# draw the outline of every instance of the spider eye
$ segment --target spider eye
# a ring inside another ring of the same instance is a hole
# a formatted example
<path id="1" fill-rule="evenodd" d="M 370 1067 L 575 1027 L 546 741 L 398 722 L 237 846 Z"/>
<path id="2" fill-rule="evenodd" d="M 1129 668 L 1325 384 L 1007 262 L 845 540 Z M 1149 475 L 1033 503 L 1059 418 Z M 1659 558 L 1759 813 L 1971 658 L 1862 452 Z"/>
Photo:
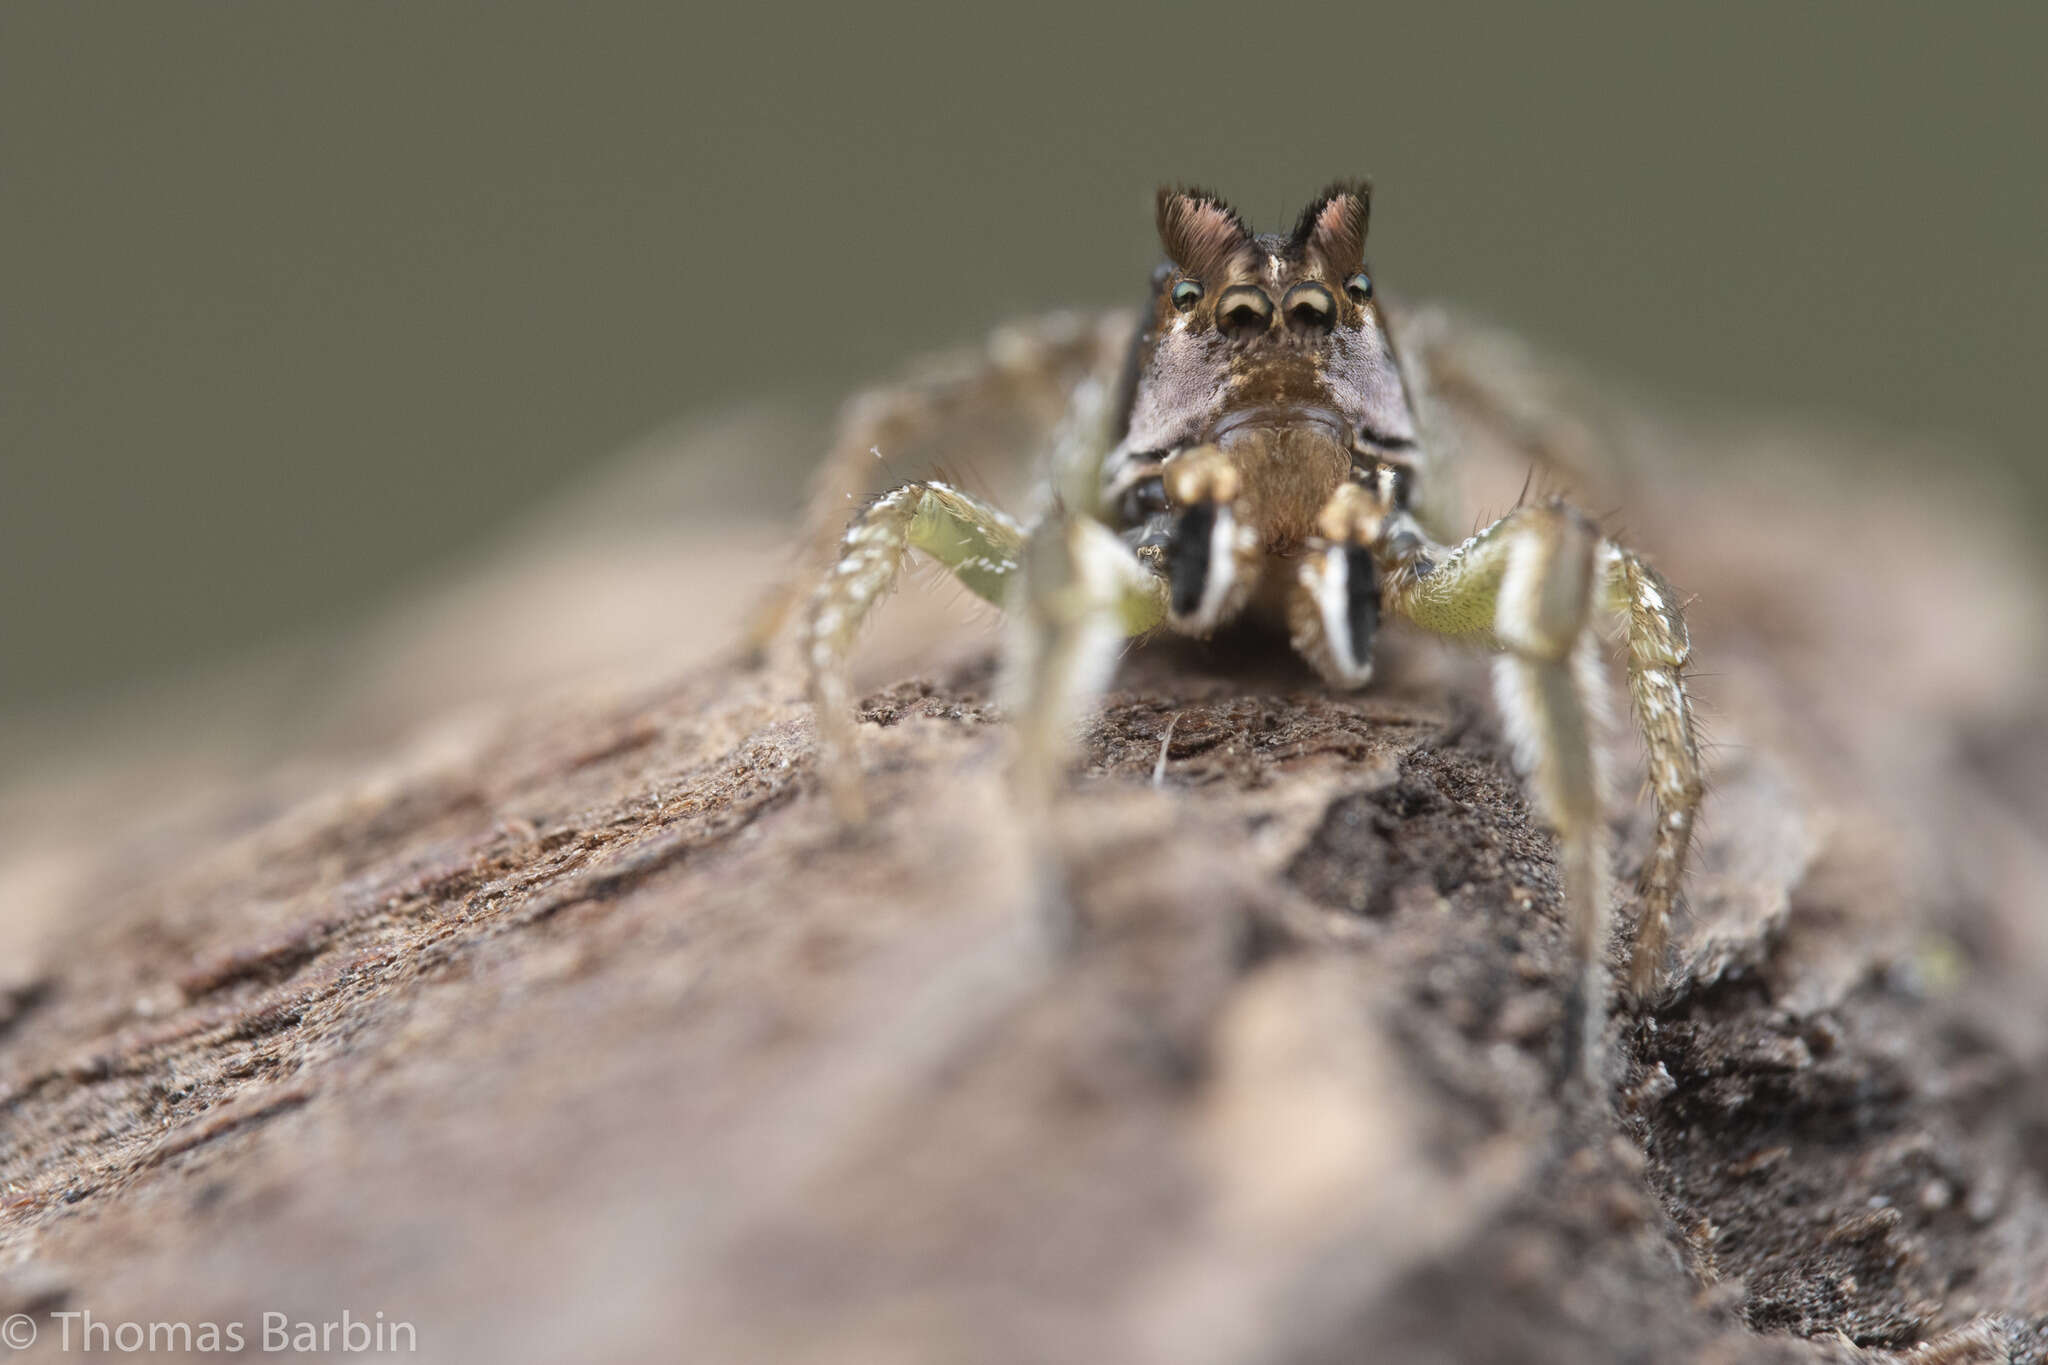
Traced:
<path id="1" fill-rule="evenodd" d="M 1353 275 L 1346 281 L 1345 288 L 1348 295 L 1355 301 L 1362 304 L 1373 297 L 1373 285 L 1369 275 L 1362 271 Z"/>
<path id="2" fill-rule="evenodd" d="M 1311 281 L 1297 284 L 1282 299 L 1282 310 L 1291 324 L 1302 329 L 1327 331 L 1332 327 L 1338 309 L 1332 294 L 1322 285 Z"/>
<path id="3" fill-rule="evenodd" d="M 1255 336 L 1266 331 L 1274 314 L 1274 305 L 1268 296 L 1256 286 L 1238 285 L 1228 289 L 1220 296 L 1216 308 L 1218 328 L 1226 334 L 1245 337 Z"/>
<path id="4" fill-rule="evenodd" d="M 1197 301 L 1201 299 L 1205 291 L 1201 283 L 1193 280 L 1182 280 L 1171 290 L 1171 299 L 1176 309 L 1185 312 L 1192 308 Z"/>

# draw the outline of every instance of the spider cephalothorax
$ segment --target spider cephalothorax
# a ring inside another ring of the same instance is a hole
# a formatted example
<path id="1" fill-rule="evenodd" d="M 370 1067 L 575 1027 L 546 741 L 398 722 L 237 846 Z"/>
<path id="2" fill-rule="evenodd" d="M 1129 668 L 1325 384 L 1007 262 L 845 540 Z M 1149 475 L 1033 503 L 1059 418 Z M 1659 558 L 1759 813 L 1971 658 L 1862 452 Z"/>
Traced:
<path id="1" fill-rule="evenodd" d="M 1334 184 L 1303 209 L 1291 234 L 1254 235 L 1233 208 L 1204 190 L 1161 189 L 1156 224 L 1167 260 L 1154 274 L 1152 294 L 1128 366 L 1118 442 L 1103 463 L 1104 504 L 1129 545 L 1168 578 L 1170 622 L 1179 631 L 1204 635 L 1258 602 L 1291 621 L 1301 650 L 1332 682 L 1356 687 L 1369 679 L 1372 623 L 1377 619 L 1378 585 L 1370 555 L 1360 554 L 1311 578 L 1298 572 L 1303 553 L 1344 536 L 1339 489 L 1406 460 L 1417 444 L 1415 418 L 1363 259 L 1371 192 L 1362 181 Z"/>
<path id="2" fill-rule="evenodd" d="M 1363 259 L 1370 191 L 1362 183 L 1333 186 L 1304 210 L 1292 234 L 1254 236 L 1231 207 L 1203 191 L 1163 190 L 1156 219 L 1168 262 L 1160 268 L 1134 353 L 1124 433 L 1109 462 L 1111 477 L 1123 483 L 1141 476 L 1142 461 L 1208 443 L 1223 445 L 1247 476 L 1247 496 L 1260 498 L 1277 540 L 1309 535 L 1315 515 L 1360 452 L 1410 450 L 1417 440 L 1411 409 Z M 1278 434 L 1299 434 L 1299 455 L 1314 464 L 1313 474 L 1291 475 L 1280 460 L 1260 461 L 1260 448 Z"/>
<path id="3" fill-rule="evenodd" d="M 1399 351 L 1363 260 L 1370 197 L 1363 182 L 1338 182 L 1310 203 L 1288 235 L 1257 235 L 1214 194 L 1162 189 L 1156 219 L 1166 256 L 1130 338 L 1115 402 L 1086 345 L 1048 343 L 1041 352 L 1075 377 L 1075 414 L 1039 518 L 1028 526 L 944 482 L 908 482 L 869 501 L 839 539 L 835 561 L 812 597 L 802 636 L 829 787 L 849 819 L 862 809 L 844 664 L 861 623 L 915 549 L 947 566 L 969 589 L 1020 616 L 1009 671 L 1019 733 L 1021 788 L 1031 809 L 1047 808 L 1076 715 L 1106 687 L 1123 639 L 1162 628 L 1200 636 L 1237 617 L 1258 615 L 1284 622 L 1293 648 L 1333 685 L 1358 688 L 1370 680 L 1375 629 L 1384 613 L 1494 651 L 1497 704 L 1538 808 L 1554 830 L 1574 943 L 1585 967 L 1581 1024 L 1569 1035 L 1591 1064 L 1604 1017 L 1601 954 L 1609 895 L 1605 800 L 1594 720 L 1605 684 L 1596 617 L 1620 621 L 1634 718 L 1646 752 L 1658 819 L 1640 879 L 1640 923 L 1629 984 L 1639 996 L 1653 985 L 1690 845 L 1702 776 L 1684 675 L 1691 651 L 1675 592 L 1645 563 L 1562 502 L 1521 506 L 1458 545 L 1439 543 L 1413 512 L 1437 477 L 1412 406 L 1422 372 Z M 933 392 L 908 389 L 854 406 L 816 503 L 818 520 L 837 516 L 878 446 L 974 393 L 1015 393 L 1021 378 L 1015 334 L 989 349 L 988 363 Z M 1439 353 L 1429 367 L 1456 369 L 1455 355 Z M 1487 388 L 1469 369 L 1463 387 Z"/>

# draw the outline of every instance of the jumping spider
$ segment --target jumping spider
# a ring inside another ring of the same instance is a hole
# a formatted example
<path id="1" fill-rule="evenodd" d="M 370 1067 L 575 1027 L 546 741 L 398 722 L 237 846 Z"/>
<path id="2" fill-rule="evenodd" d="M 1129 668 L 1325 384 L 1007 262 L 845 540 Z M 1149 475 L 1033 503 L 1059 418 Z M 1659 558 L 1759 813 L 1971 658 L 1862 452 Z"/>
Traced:
<path id="1" fill-rule="evenodd" d="M 1447 543 L 1435 508 L 1437 476 L 1412 403 L 1428 368 L 1397 349 L 1364 259 L 1370 187 L 1336 183 L 1309 204 L 1287 235 L 1255 235 L 1219 197 L 1198 190 L 1160 190 L 1156 228 L 1165 251 L 1115 386 L 1084 380 L 1040 510 L 1026 523 L 945 482 L 907 482 L 866 503 L 838 539 L 837 559 L 811 597 L 801 633 L 828 787 L 849 819 L 862 813 L 845 664 L 858 630 L 916 548 L 1022 622 L 1012 662 L 1024 793 L 1043 801 L 1061 772 L 1074 719 L 1105 690 L 1122 640 L 1159 629 L 1202 637 L 1241 617 L 1282 624 L 1294 648 L 1331 686 L 1355 690 L 1371 680 L 1376 627 L 1387 613 L 1494 651 L 1498 707 L 1539 811 L 1556 834 L 1583 1009 L 1573 1044 L 1590 1068 L 1605 1006 L 1600 953 L 1611 891 L 1594 721 L 1604 689 L 1596 613 L 1614 613 L 1623 627 L 1634 720 L 1646 747 L 1657 821 L 1639 886 L 1640 916 L 1627 989 L 1639 998 L 1653 986 L 1683 876 L 1702 784 L 1685 674 L 1690 648 L 1675 592 L 1647 565 L 1561 501 L 1520 506 L 1462 543 Z M 829 464 L 813 518 L 839 518 L 870 444 L 856 435 Z M 852 419 L 863 435 L 914 425 L 921 396 L 898 394 Z M 961 388 L 1019 382 L 999 353 L 982 374 L 955 381 Z M 1053 359 L 1086 372 L 1091 343 L 1082 336 Z"/>

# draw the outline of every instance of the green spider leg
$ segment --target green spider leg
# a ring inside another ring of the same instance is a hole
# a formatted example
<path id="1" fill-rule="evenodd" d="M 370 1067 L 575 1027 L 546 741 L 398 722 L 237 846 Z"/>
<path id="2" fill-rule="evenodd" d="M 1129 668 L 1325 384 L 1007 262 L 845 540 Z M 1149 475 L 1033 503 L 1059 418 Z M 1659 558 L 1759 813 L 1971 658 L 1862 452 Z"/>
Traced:
<path id="1" fill-rule="evenodd" d="M 1610 896 L 1605 814 L 1607 785 L 1598 740 L 1608 692 L 1594 618 L 1603 609 L 1624 621 L 1634 722 L 1645 744 L 1657 814 L 1656 836 L 1640 885 L 1641 917 L 1626 987 L 1638 999 L 1653 991 L 1687 860 L 1704 779 L 1683 674 L 1691 653 L 1683 617 L 1670 587 L 1634 554 L 1601 536 L 1589 519 L 1560 503 L 1519 508 L 1455 548 L 1433 546 L 1402 525 L 1403 551 L 1387 565 L 1385 607 L 1436 633 L 1477 640 L 1499 650 L 1494 679 L 1503 721 L 1540 813 L 1558 836 L 1568 924 L 1582 968 L 1577 1045 L 1589 1075 L 1595 1070 L 1605 1013 L 1604 952 Z"/>

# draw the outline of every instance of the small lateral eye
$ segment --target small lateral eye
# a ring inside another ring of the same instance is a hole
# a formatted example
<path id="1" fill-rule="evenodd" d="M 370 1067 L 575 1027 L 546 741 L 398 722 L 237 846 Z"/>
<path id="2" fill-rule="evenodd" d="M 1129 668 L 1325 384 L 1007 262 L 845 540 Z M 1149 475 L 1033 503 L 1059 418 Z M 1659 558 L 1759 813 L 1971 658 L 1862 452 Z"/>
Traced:
<path id="1" fill-rule="evenodd" d="M 1176 309 L 1185 312 L 1192 308 L 1205 292 L 1201 283 L 1193 280 L 1182 280 L 1173 287 L 1171 298 Z"/>
<path id="2" fill-rule="evenodd" d="M 1373 297 L 1373 285 L 1369 275 L 1362 271 L 1350 277 L 1345 284 L 1346 293 L 1355 301 L 1362 304 Z"/>

